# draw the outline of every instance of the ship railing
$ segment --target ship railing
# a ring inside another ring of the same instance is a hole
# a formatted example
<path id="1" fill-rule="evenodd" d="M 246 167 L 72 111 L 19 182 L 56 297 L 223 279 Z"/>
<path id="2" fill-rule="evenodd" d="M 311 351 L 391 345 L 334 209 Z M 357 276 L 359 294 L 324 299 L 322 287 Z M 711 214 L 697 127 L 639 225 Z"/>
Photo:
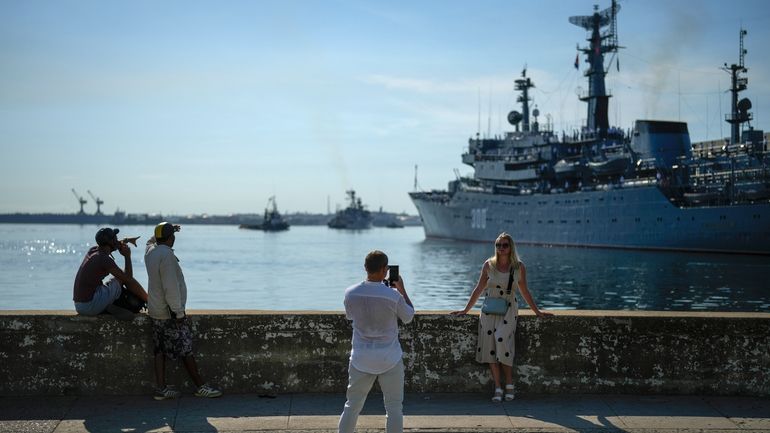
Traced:
<path id="1" fill-rule="evenodd" d="M 509 154 L 505 155 L 504 154 L 494 155 L 486 155 L 474 154 L 474 161 L 496 161 L 505 162 L 528 163 L 533 163 L 541 160 L 538 155 L 513 155 Z M 464 154 L 462 159 L 465 159 L 466 154 Z"/>
<path id="2" fill-rule="evenodd" d="M 647 177 L 643 178 L 636 178 L 628 180 L 624 180 L 621 184 L 623 188 L 645 187 L 648 186 L 655 185 L 659 183 L 658 179 L 655 177 Z"/>
<path id="3" fill-rule="evenodd" d="M 758 181 L 768 179 L 768 173 L 767 169 L 757 167 L 757 168 L 734 170 L 735 171 L 730 170 L 695 173 L 690 176 L 694 184 L 699 185 L 722 184 L 726 184 L 727 182 L 752 181 Z"/>
<path id="4" fill-rule="evenodd" d="M 723 156 L 744 155 L 750 154 L 755 155 L 766 155 L 769 153 L 764 146 L 758 146 L 751 142 L 732 144 L 726 141 L 714 140 L 716 141 L 697 143 L 692 147 L 692 152 L 694 156 L 705 159 Z"/>

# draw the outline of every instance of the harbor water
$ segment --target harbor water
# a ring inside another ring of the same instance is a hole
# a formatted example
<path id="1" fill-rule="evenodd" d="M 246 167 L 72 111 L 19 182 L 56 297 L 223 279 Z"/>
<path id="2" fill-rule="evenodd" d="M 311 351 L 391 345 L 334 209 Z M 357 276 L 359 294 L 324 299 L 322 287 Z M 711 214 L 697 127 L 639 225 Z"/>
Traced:
<path id="1" fill-rule="evenodd" d="M 418 310 L 455 310 L 463 307 L 478 278 L 481 265 L 493 252 L 493 244 L 426 239 L 422 227 L 409 227 L 398 229 L 380 228 L 358 231 L 335 230 L 322 226 L 293 226 L 289 231 L 273 233 L 238 229 L 234 226 L 186 225 L 178 235 L 175 250 L 184 271 L 188 287 L 188 309 L 342 310 L 343 289 L 364 279 L 363 261 L 367 252 L 374 249 L 386 251 L 392 264 L 399 264 L 408 292 Z M 770 273 L 770 259 L 759 256 L 551 247 L 518 245 L 520 256 L 526 264 L 530 290 L 542 309 L 554 309 L 742 311 L 767 312 L 770 306 L 770 291 L 765 280 Z M 72 309 L 72 289 L 74 277 L 86 251 L 94 242 L 95 226 L 24 224 L 1 224 L 0 234 L 0 309 Z M 132 255 L 135 278 L 146 287 L 147 278 L 143 259 L 144 243 L 152 231 L 152 226 L 123 226 L 119 236 L 142 236 Z M 116 251 L 115 260 L 123 268 L 123 259 Z"/>

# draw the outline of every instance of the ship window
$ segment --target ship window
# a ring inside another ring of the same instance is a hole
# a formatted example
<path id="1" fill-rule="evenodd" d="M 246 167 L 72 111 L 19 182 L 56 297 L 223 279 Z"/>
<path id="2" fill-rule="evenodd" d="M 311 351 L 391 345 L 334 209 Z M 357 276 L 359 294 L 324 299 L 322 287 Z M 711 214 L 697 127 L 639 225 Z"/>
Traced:
<path id="1" fill-rule="evenodd" d="M 680 221 L 680 217 L 677 217 L 676 220 L 679 221 Z"/>
<path id="2" fill-rule="evenodd" d="M 561 201 L 557 200 L 556 199 L 555 204 L 559 204 L 560 202 Z"/>
<path id="3" fill-rule="evenodd" d="M 589 199 L 584 199 L 584 203 L 585 201 L 586 203 L 590 201 Z"/>
<path id="4" fill-rule="evenodd" d="M 690 218 L 693 220 L 691 221 L 695 221 L 695 217 Z"/>
<path id="5" fill-rule="evenodd" d="M 636 217 L 635 220 L 635 222 L 640 222 L 640 218 L 638 217 Z"/>
<path id="6" fill-rule="evenodd" d="M 586 223 L 590 223 L 590 220 L 588 219 L 587 218 Z"/>
<path id="7" fill-rule="evenodd" d="M 727 218 L 726 216 L 722 215 L 720 216 L 720 220 L 726 220 Z"/>
<path id="8" fill-rule="evenodd" d="M 549 225 L 550 224 L 554 223 L 554 220 L 548 220 Z"/>
<path id="9" fill-rule="evenodd" d="M 657 222 L 661 222 L 663 221 L 662 217 L 657 217 Z"/>
<path id="10" fill-rule="evenodd" d="M 617 222 L 617 218 L 612 218 L 611 221 L 612 222 L 614 223 Z"/>
<path id="11" fill-rule="evenodd" d="M 538 224 L 541 224 L 542 222 L 542 220 L 538 220 Z"/>
<path id="12" fill-rule="evenodd" d="M 753 217 L 753 219 L 760 219 L 760 215 L 758 214 L 754 214 Z"/>
<path id="13" fill-rule="evenodd" d="M 576 223 L 579 223 L 577 224 L 581 223 L 581 220 L 576 220 Z"/>
<path id="14" fill-rule="evenodd" d="M 566 224 L 568 222 L 566 220 L 562 220 L 560 221 L 562 224 Z"/>

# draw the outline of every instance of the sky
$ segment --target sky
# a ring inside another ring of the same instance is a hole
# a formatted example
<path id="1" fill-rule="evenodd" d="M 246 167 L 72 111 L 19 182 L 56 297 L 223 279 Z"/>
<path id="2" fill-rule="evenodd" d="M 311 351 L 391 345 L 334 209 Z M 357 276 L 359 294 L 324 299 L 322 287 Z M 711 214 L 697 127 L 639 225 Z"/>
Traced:
<path id="1" fill-rule="evenodd" d="M 293 0 L 205 1 L 1 0 L 0 5 L 0 212 L 75 212 L 80 208 L 71 188 L 87 198 L 86 213 L 97 210 L 87 191 L 104 200 L 104 212 L 183 214 L 261 213 L 272 195 L 282 212 L 325 212 L 345 205 L 345 190 L 354 189 L 369 209 L 416 214 L 407 192 L 418 190 L 443 189 L 455 175 L 473 172 L 460 161 L 470 136 L 499 134 L 512 129 L 504 117 L 517 107 L 513 83 L 525 67 L 536 87 L 532 92 L 542 123 L 550 120 L 555 130 L 572 130 L 585 122 L 586 106 L 575 96 L 587 88 L 584 57 L 575 70 L 576 45 L 586 46 L 586 31 L 567 22 L 571 15 L 591 15 L 595 2 L 581 0 L 501 1 L 441 1 Z M 607 76 L 611 124 L 628 129 L 636 119 L 686 120 L 693 141 L 729 136 L 729 125 L 721 120 L 729 110 L 729 75 L 719 67 L 738 62 L 739 29 L 744 26 L 749 89 L 740 95 L 753 101 L 754 128 L 770 130 L 770 2 L 763 0 L 623 0 L 618 17 L 620 51 Z M 601 0 L 599 9 L 608 8 L 610 0 Z"/>

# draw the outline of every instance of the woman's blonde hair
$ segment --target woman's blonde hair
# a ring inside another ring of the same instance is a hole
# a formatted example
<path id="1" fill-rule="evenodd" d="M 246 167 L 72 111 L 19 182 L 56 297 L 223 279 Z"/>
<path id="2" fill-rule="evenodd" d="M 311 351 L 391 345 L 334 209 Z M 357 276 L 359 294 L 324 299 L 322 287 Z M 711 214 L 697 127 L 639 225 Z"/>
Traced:
<path id="1" fill-rule="evenodd" d="M 520 259 L 516 250 L 515 244 L 510 234 L 503 232 L 495 239 L 495 244 L 499 243 L 501 241 L 506 240 L 509 242 L 510 246 L 509 252 L 510 256 L 509 257 L 511 265 L 513 270 L 518 270 L 520 265 Z M 495 245 L 495 256 L 490 257 L 489 261 L 492 266 L 496 266 L 499 254 L 498 250 Z"/>

